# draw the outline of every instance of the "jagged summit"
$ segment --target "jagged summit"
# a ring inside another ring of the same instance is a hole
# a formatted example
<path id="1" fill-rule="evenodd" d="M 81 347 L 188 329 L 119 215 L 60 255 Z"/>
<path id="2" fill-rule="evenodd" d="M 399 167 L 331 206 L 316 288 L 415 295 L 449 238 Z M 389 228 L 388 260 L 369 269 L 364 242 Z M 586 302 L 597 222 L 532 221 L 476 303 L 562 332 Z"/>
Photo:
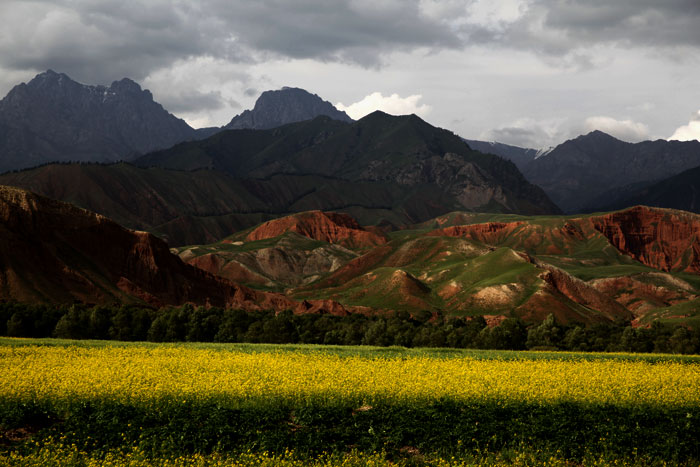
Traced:
<path id="1" fill-rule="evenodd" d="M 347 122 L 353 121 L 346 113 L 338 110 L 329 102 L 325 101 L 315 94 L 310 93 L 303 89 L 291 87 L 283 87 L 282 89 L 263 92 L 257 100 L 252 110 L 247 110 L 233 118 L 230 123 L 226 125 L 223 129 L 269 129 L 291 123 L 312 119 L 320 115 L 325 115 L 336 120 Z"/>
<path id="2" fill-rule="evenodd" d="M 187 123 L 171 114 L 155 101 L 150 91 L 142 89 L 139 84 L 128 78 L 115 81 L 109 86 L 83 84 L 75 81 L 65 74 L 47 70 L 26 83 L 15 86 L 0 103 L 0 172 L 29 167 L 55 161 L 81 161 L 104 162 L 130 158 L 141 153 L 169 147 L 179 142 L 195 138 L 195 132 Z"/>

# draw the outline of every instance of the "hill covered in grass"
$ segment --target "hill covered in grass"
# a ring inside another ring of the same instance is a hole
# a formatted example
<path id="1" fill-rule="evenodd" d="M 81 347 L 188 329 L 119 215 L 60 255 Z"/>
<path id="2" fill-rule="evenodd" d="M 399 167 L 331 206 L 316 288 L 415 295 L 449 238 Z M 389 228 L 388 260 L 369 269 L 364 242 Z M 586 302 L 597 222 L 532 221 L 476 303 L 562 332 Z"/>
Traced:
<path id="1" fill-rule="evenodd" d="M 639 207 L 614 213 L 573 217 L 534 217 L 454 212 L 419 225 L 415 229 L 390 232 L 387 243 L 339 251 L 337 245 L 305 237 L 291 230 L 263 240 L 247 238 L 252 229 L 240 233 L 221 243 L 183 248 L 179 253 L 184 260 L 213 272 L 226 275 L 225 271 L 252 287 L 284 290 L 296 299 L 320 299 L 382 311 L 431 312 L 465 316 L 487 316 L 496 323 L 508 317 L 516 317 L 532 323 L 541 321 L 552 313 L 559 323 L 650 322 L 651 315 L 692 320 L 698 313 L 692 304 L 700 295 L 698 234 L 700 217 L 689 213 Z M 292 270 L 303 270 L 306 264 L 315 264 L 309 274 L 291 275 Z M 658 314 L 674 307 L 685 312 Z M 290 220 L 280 225 L 295 225 Z"/>

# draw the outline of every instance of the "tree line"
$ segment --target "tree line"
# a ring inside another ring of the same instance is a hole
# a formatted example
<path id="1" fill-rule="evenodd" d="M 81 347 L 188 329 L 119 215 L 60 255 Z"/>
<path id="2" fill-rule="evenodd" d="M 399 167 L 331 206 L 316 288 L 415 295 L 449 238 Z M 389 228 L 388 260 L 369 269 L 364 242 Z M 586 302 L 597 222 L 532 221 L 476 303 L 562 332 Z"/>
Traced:
<path id="1" fill-rule="evenodd" d="M 324 314 L 294 314 L 290 311 L 280 313 L 197 307 L 190 305 L 157 309 L 130 305 L 101 306 L 28 304 L 3 301 L 0 305 L 0 335 L 15 337 L 118 340 L 123 341 L 180 342 L 300 343 L 305 344 L 434 347 L 523 350 L 528 349 L 584 351 L 611 351 L 677 353 L 687 354 L 700 353 L 700 330 L 654 322 L 649 328 L 633 328 L 627 323 L 609 323 L 586 326 L 578 324 L 561 325 L 551 314 L 541 323 L 528 327 L 520 319 L 508 318 L 495 327 L 489 327 L 483 317 L 455 317 L 427 312 L 418 313 L 396 312 L 379 315 L 351 314 L 343 317 Z"/>

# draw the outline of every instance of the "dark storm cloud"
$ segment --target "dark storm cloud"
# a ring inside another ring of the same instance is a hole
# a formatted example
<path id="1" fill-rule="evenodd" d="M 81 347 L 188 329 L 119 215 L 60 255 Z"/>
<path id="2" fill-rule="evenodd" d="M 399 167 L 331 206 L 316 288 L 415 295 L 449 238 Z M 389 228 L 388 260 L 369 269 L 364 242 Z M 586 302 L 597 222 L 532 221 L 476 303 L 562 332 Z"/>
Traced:
<path id="1" fill-rule="evenodd" d="M 567 0 L 539 0 L 531 3 L 520 18 L 507 26 L 498 39 L 501 44 L 510 47 L 530 50 L 549 55 L 565 55 L 584 48 L 602 44 L 610 44 L 624 48 L 637 47 L 656 49 L 686 47 L 695 48 L 700 46 L 700 34 L 697 29 L 700 22 L 700 0 L 615 0 L 591 0 L 584 2 L 575 2 Z"/>
<path id="2" fill-rule="evenodd" d="M 459 39 L 442 20 L 426 16 L 420 8 L 418 1 L 392 0 L 367 0 L 346 2 L 313 0 L 279 1 L 274 0 L 249 2 L 232 9 L 229 1 L 219 0 L 211 3 L 228 25 L 232 26 L 232 38 L 257 50 L 266 51 L 288 57 L 356 62 L 362 65 L 372 65 L 378 62 L 382 53 L 397 49 L 408 50 L 418 47 L 459 47 Z"/>
<path id="3" fill-rule="evenodd" d="M 565 55 L 584 47 L 602 43 L 652 47 L 700 46 L 700 0 L 592 0 L 585 2 L 562 0 L 522 1 L 520 18 L 484 23 L 472 18 L 474 0 L 452 1 L 447 9 L 434 0 L 356 0 L 352 1 L 296 0 L 292 2 L 279 0 L 206 0 L 197 2 L 169 0 L 128 0 L 109 2 L 90 0 L 4 0 L 0 5 L 0 66 L 7 69 L 43 70 L 49 68 L 67 72 L 85 81 L 106 83 L 123 75 L 139 80 L 154 70 L 191 57 L 208 56 L 241 63 L 261 61 L 272 57 L 303 58 L 379 66 L 388 53 L 426 48 L 434 50 L 465 47 L 475 44 L 489 44 L 529 50 L 550 55 Z M 576 60 L 585 63 L 586 57 L 578 53 Z"/>
<path id="4" fill-rule="evenodd" d="M 244 90 L 288 83 L 284 75 L 266 79 L 270 69 L 284 70 L 283 64 L 306 81 L 323 80 L 321 62 L 349 64 L 345 67 L 325 67 L 372 75 L 357 68 L 385 68 L 401 79 L 385 85 L 384 92 L 393 93 L 400 84 L 420 89 L 431 84 L 415 82 L 428 71 L 437 72 L 448 88 L 460 88 L 456 76 L 468 76 L 465 70 L 489 70 L 494 76 L 520 76 L 514 62 L 537 69 L 573 71 L 600 69 L 632 49 L 636 52 L 625 56 L 629 68 L 650 55 L 662 69 L 669 59 L 681 64 L 689 57 L 699 58 L 700 42 L 700 0 L 385 0 L 0 0 L 0 89 L 6 91 L 20 79 L 28 79 L 34 73 L 51 68 L 84 83 L 107 84 L 126 76 L 152 87 L 153 94 L 171 110 L 192 113 L 232 106 L 234 98 L 246 103 L 252 96 Z M 501 128 L 503 138 L 523 143 L 537 139 L 537 134 L 515 134 L 516 128 Z M 449 57 L 442 62 L 432 61 L 433 70 L 421 69 L 422 58 Z M 485 83 L 484 94 L 504 92 L 495 83 Z M 477 63 L 471 59 L 493 51 L 494 60 Z M 366 84 L 351 95 L 362 96 L 373 91 Z M 343 83 L 346 89 L 361 86 L 357 83 Z M 309 59 L 303 63 L 284 59 Z M 640 81 L 652 80 L 640 74 Z M 409 96 L 416 90 L 404 89 Z"/>
<path id="5" fill-rule="evenodd" d="M 324 0 L 274 1 L 248 1 L 208 0 L 199 2 L 156 0 L 137 0 L 114 2 L 98 2 L 90 0 L 19 1 L 5 0 L 0 6 L 0 66 L 11 69 L 54 69 L 67 72 L 85 81 L 106 82 L 125 75 L 140 80 L 152 71 L 189 57 L 208 56 L 244 63 L 273 57 L 306 58 L 357 63 L 366 67 L 380 64 L 382 54 L 396 49 L 409 50 L 419 47 L 457 47 L 458 39 L 440 21 L 423 16 L 416 1 L 329 2 Z"/>

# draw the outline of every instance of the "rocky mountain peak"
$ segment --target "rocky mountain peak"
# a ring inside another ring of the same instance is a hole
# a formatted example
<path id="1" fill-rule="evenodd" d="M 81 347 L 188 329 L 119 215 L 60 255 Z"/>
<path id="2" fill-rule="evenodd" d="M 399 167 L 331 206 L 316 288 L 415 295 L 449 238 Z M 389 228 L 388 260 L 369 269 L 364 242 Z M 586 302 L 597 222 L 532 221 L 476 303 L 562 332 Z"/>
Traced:
<path id="1" fill-rule="evenodd" d="M 115 81 L 111 84 L 110 89 L 118 93 L 130 94 L 137 95 L 142 93 L 152 100 L 152 96 L 149 90 L 142 90 L 139 84 L 128 78 L 124 78 L 120 80 Z"/>
<path id="2" fill-rule="evenodd" d="M 129 158 L 141 153 L 169 147 L 175 144 L 195 137 L 195 131 L 185 122 L 169 113 L 153 100 L 152 94 L 130 79 L 126 78 L 114 82 L 109 86 L 82 84 L 73 80 L 67 75 L 48 70 L 34 77 L 29 83 L 15 86 L 0 103 L 0 125 L 8 128 L 0 133 L 0 171 L 30 167 L 48 162 L 69 160 L 103 162 Z"/>

